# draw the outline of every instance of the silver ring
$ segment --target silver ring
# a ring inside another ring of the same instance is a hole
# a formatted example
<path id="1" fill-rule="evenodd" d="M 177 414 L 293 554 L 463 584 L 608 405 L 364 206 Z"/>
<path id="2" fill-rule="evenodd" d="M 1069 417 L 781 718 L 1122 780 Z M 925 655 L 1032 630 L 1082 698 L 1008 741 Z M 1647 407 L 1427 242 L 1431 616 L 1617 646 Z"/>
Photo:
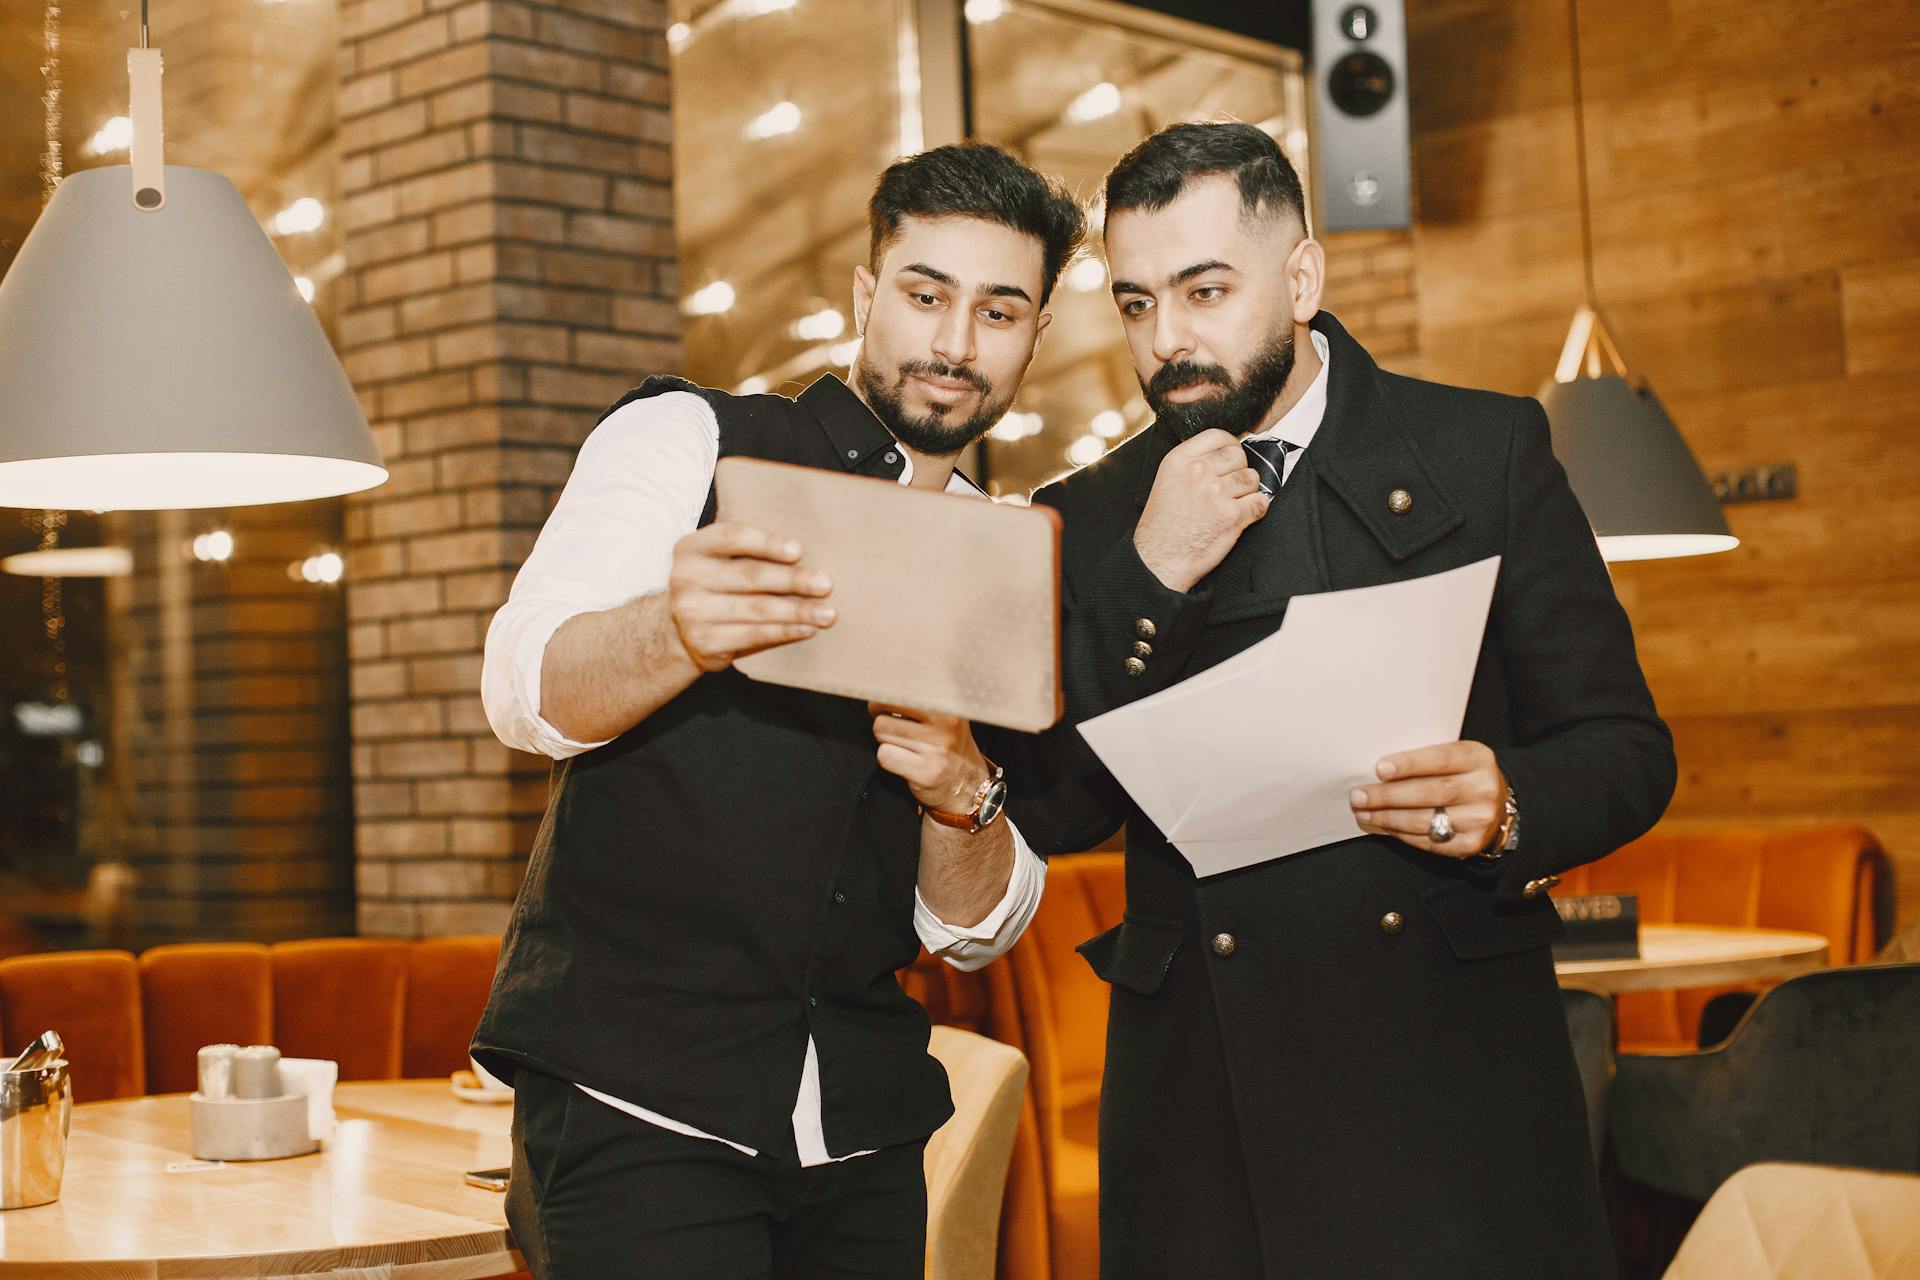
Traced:
<path id="1" fill-rule="evenodd" d="M 1435 810 L 1428 827 L 1429 838 L 1435 843 L 1447 843 L 1457 834 L 1446 811 L 1443 807 Z"/>

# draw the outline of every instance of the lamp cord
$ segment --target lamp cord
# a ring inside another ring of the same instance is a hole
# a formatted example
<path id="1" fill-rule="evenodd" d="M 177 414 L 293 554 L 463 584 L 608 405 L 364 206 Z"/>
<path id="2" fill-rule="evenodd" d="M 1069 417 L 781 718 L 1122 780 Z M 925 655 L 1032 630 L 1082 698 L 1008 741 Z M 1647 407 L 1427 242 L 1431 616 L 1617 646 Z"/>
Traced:
<path id="1" fill-rule="evenodd" d="M 1576 157 L 1580 203 L 1582 249 L 1587 305 L 1597 310 L 1587 162 L 1587 149 L 1584 116 L 1577 0 L 1569 0 L 1569 35 L 1571 51 L 1573 106 L 1577 145 Z"/>

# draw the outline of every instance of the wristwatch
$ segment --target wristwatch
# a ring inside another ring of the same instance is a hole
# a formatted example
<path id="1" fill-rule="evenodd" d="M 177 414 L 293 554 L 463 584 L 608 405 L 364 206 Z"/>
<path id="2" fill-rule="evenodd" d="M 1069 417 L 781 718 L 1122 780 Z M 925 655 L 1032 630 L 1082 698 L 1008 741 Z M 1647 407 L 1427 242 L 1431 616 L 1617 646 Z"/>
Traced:
<path id="1" fill-rule="evenodd" d="M 1504 800 L 1504 816 L 1489 846 L 1476 856 L 1489 861 L 1493 861 L 1518 848 L 1519 841 L 1520 819 L 1515 793 L 1509 785 Z"/>
<path id="2" fill-rule="evenodd" d="M 1003 813 L 1008 789 L 1003 769 L 983 756 L 988 771 L 987 776 L 975 793 L 968 808 L 956 813 L 921 807 L 921 812 L 939 824 L 973 834 L 992 824 Z"/>

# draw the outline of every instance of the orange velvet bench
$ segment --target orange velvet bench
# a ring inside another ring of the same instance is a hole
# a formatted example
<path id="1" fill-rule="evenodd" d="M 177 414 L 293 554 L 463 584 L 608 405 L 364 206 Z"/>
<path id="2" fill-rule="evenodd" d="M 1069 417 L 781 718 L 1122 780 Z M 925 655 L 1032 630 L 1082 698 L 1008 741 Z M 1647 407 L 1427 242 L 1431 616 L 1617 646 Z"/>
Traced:
<path id="1" fill-rule="evenodd" d="M 413 942 L 377 939 L 320 939 L 276 944 L 218 943 L 159 946 L 137 958 L 123 951 L 53 953 L 0 959 L 0 1045 L 25 1041 L 50 1026 L 68 1040 L 77 1103 L 194 1088 L 198 1047 L 210 1043 L 274 1043 L 288 1056 L 318 1056 L 338 1060 L 342 1080 L 392 1079 L 406 1075 L 444 1075 L 465 1065 L 467 1041 L 480 1016 L 497 957 L 499 938 L 478 935 Z"/>

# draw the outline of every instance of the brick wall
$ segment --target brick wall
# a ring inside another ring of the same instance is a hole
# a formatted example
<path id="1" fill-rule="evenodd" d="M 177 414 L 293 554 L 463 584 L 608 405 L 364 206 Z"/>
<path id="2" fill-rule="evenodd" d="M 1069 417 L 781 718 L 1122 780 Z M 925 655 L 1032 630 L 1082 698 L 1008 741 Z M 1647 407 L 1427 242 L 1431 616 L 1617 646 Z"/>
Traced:
<path id="1" fill-rule="evenodd" d="M 666 15 L 660 0 L 571 0 L 567 2 L 351 0 L 340 8 L 339 139 L 347 268 L 341 338 L 345 362 L 393 475 L 388 485 L 349 502 L 347 599 L 359 930 L 401 936 L 500 929 L 545 803 L 547 762 L 504 749 L 487 728 L 478 695 L 483 635 L 569 472 L 574 453 L 601 408 L 644 375 L 681 367 L 671 211 Z"/>
<path id="2" fill-rule="evenodd" d="M 112 645 L 111 820 L 98 824 L 118 837 L 95 852 L 100 863 L 129 865 L 124 903 L 102 905 L 110 945 L 228 939 L 273 940 L 348 932 L 352 930 L 351 829 L 346 772 L 346 699 L 339 588 L 297 580 L 288 568 L 339 539 L 342 504 L 335 500 L 205 512 L 130 513 L 109 517 L 110 539 L 134 551 L 134 573 L 108 584 Z M 232 532 L 235 551 L 226 562 L 197 562 L 188 550 L 194 535 L 217 527 Z"/>
<path id="3" fill-rule="evenodd" d="M 1412 235 L 1406 231 L 1340 232 L 1321 237 L 1327 256 L 1327 282 L 1324 304 L 1385 369 L 1418 377 L 1421 347 Z"/>

